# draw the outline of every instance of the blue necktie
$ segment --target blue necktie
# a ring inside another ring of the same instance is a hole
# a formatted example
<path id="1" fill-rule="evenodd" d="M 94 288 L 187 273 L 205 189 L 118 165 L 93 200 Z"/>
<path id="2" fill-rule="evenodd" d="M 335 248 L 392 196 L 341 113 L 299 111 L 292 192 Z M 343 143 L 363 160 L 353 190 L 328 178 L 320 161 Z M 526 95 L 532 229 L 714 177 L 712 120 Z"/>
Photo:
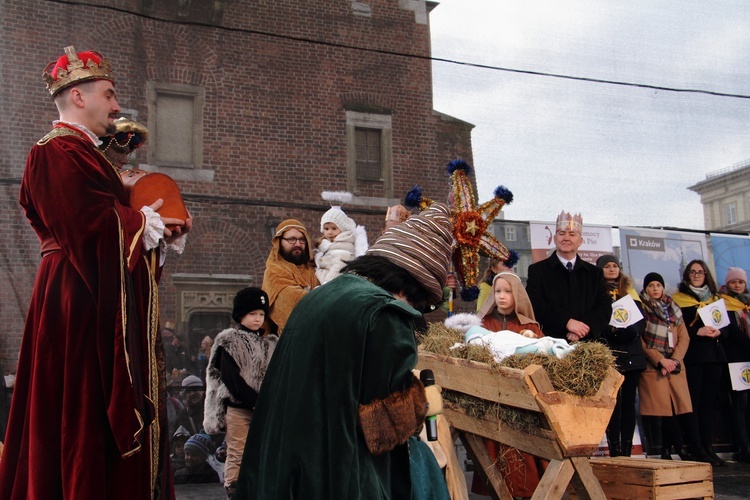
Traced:
<path id="1" fill-rule="evenodd" d="M 568 272 L 572 272 L 573 268 L 573 266 L 571 262 L 568 262 L 566 265 Z"/>

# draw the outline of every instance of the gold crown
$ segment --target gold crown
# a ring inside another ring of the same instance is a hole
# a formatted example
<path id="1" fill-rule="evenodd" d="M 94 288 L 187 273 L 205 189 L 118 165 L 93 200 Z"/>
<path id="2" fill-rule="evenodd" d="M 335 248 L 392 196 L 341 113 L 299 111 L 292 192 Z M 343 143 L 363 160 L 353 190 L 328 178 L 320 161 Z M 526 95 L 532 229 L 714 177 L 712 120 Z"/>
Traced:
<path id="1" fill-rule="evenodd" d="M 583 222 L 581 214 L 572 215 L 563 211 L 558 215 L 556 222 L 556 229 L 570 230 L 569 229 L 575 230 L 582 231 Z"/>
<path id="2" fill-rule="evenodd" d="M 64 49 L 65 55 L 48 64 L 43 73 L 43 78 L 52 97 L 56 96 L 61 90 L 76 83 L 92 80 L 104 79 L 114 83 L 114 78 L 111 73 L 111 62 L 101 54 L 95 51 L 77 53 L 72 45 Z M 79 55 L 85 59 L 80 59 Z"/>

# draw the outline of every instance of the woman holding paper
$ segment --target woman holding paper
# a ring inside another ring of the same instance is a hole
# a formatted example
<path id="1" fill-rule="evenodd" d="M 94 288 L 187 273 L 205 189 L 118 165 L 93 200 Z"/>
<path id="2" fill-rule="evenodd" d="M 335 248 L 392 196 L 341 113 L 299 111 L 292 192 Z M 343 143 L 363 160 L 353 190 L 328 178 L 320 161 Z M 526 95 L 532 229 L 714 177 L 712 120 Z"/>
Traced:
<path id="1" fill-rule="evenodd" d="M 714 416 L 721 387 L 721 375 L 727 360 L 723 346 L 724 340 L 728 335 L 728 326 L 719 329 L 705 322 L 701 316 L 701 309 L 721 299 L 716 283 L 704 261 L 700 260 L 693 260 L 685 268 L 678 293 L 674 295 L 674 300 L 681 308 L 690 339 L 690 345 L 685 356 L 688 383 L 693 408 L 698 420 L 701 444 L 714 465 L 726 465 L 725 461 L 716 455 L 712 447 L 713 441 Z"/>
<path id="2" fill-rule="evenodd" d="M 630 296 L 632 304 L 639 310 L 641 319 L 632 324 L 622 327 L 611 326 L 603 331 L 601 339 L 609 346 L 616 359 L 617 370 L 624 375 L 625 379 L 618 393 L 616 404 L 606 432 L 610 457 L 631 455 L 633 437 L 636 421 L 636 393 L 641 373 L 646 367 L 646 360 L 641 342 L 641 338 L 646 326 L 640 307 L 641 300 L 632 285 L 632 279 L 622 273 L 617 257 L 610 254 L 599 256 L 596 264 L 603 272 L 607 287 L 613 303 Z"/>
<path id="3" fill-rule="evenodd" d="M 722 297 L 725 301 L 731 322 L 727 340 L 726 353 L 729 363 L 737 363 L 741 366 L 750 364 L 750 292 L 747 287 L 747 276 L 746 271 L 738 267 L 729 267 L 725 280 L 725 284 L 720 290 Z M 750 462 L 750 441 L 748 429 L 750 422 L 749 404 L 750 400 L 750 390 L 733 390 L 731 394 L 732 404 L 732 431 L 739 449 L 739 462 Z"/>
<path id="4" fill-rule="evenodd" d="M 644 288 L 640 295 L 646 323 L 646 328 L 642 337 L 642 344 L 648 363 L 639 383 L 640 411 L 644 421 L 651 429 L 654 436 L 663 435 L 661 459 L 671 459 L 671 448 L 673 444 L 682 459 L 688 459 L 682 449 L 682 429 L 684 429 L 693 450 L 693 459 L 712 463 L 702 448 L 698 436 L 698 425 L 693 410 L 686 376 L 682 362 L 691 342 L 685 324 L 681 309 L 665 291 L 663 278 L 659 273 L 651 272 L 643 280 Z"/>

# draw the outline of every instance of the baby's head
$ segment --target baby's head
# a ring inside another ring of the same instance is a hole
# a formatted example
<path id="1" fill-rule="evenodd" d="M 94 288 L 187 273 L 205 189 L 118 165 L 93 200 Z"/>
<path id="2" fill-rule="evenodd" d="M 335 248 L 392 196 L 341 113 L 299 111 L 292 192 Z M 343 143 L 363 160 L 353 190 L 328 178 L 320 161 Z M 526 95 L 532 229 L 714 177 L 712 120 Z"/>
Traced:
<path id="1" fill-rule="evenodd" d="M 323 225 L 322 231 L 324 239 L 333 242 L 336 236 L 342 233 L 341 232 L 337 225 L 332 222 L 328 222 Z"/>
<path id="2" fill-rule="evenodd" d="M 325 239 L 332 241 L 341 233 L 345 231 L 353 231 L 357 224 L 343 212 L 340 207 L 334 206 L 325 213 L 321 219 L 321 231 Z"/>

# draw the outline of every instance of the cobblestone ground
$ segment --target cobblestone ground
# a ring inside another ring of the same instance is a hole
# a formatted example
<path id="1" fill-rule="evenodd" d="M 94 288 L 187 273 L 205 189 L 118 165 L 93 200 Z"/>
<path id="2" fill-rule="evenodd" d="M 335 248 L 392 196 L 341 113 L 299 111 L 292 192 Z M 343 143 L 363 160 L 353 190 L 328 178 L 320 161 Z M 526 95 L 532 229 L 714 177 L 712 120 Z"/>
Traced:
<path id="1" fill-rule="evenodd" d="M 750 464 L 731 462 L 727 467 L 713 467 L 714 479 L 715 500 L 744 500 L 750 498 Z M 222 484 L 199 484 L 197 485 L 179 485 L 175 487 L 177 500 L 226 500 L 226 493 Z M 469 494 L 470 500 L 483 500 L 491 497 Z M 471 485 L 472 472 L 467 472 L 467 484 Z"/>

